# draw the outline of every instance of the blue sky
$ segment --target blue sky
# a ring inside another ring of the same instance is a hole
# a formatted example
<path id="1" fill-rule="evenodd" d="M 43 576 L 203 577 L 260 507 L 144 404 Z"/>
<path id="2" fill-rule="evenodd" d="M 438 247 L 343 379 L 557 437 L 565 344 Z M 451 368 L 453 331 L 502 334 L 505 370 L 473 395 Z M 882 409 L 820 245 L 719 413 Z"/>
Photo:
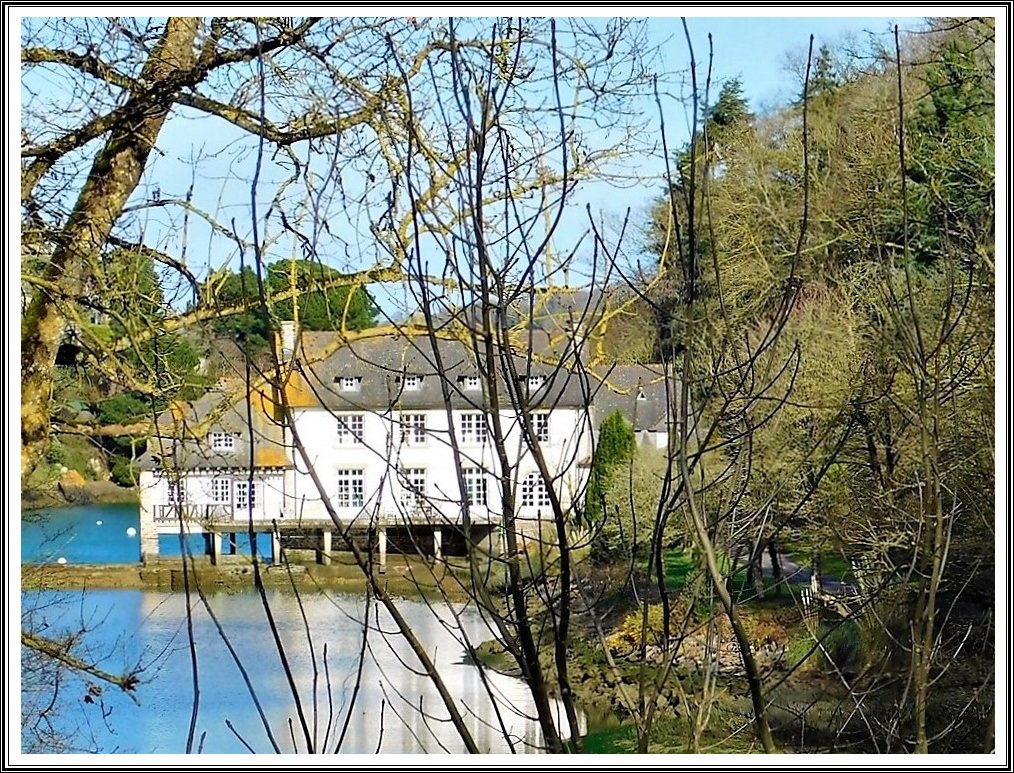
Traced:
<path id="1" fill-rule="evenodd" d="M 867 31 L 882 34 L 891 29 L 896 22 L 902 31 L 916 27 L 922 22 L 922 17 L 899 17 L 890 15 L 882 17 L 775 17 L 761 18 L 753 17 L 687 18 L 698 60 L 704 60 L 707 50 L 707 33 L 712 33 L 714 48 L 714 73 L 718 81 L 738 76 L 754 109 L 793 98 L 799 91 L 798 85 L 786 72 L 786 55 L 792 52 L 804 57 L 811 33 L 815 36 L 814 51 L 824 42 L 832 45 L 852 36 L 863 42 Z"/>
<path id="2" fill-rule="evenodd" d="M 924 23 L 924 17 L 904 17 L 885 12 L 884 16 L 814 17 L 733 15 L 718 17 L 691 16 L 686 19 L 698 67 L 698 81 L 702 89 L 707 70 L 709 32 L 712 37 L 712 98 L 716 96 L 720 83 L 738 77 L 752 109 L 756 112 L 786 104 L 801 92 L 802 69 L 793 69 L 790 63 L 794 57 L 798 66 L 804 64 L 810 35 L 814 34 L 814 56 L 823 42 L 834 50 L 847 41 L 860 50 L 867 48 L 870 32 L 889 42 L 896 22 L 901 32 L 918 28 Z M 628 188 L 617 188 L 595 183 L 588 185 L 578 197 L 580 204 L 588 203 L 608 224 L 621 222 L 629 209 L 632 223 L 644 222 L 648 207 L 662 189 L 663 162 L 660 154 L 646 159 L 638 173 L 656 176 L 657 182 Z M 666 64 L 673 69 L 686 69 L 689 63 L 688 49 L 680 17 L 651 18 L 649 25 L 653 40 L 663 45 L 668 57 Z M 672 150 L 688 140 L 690 117 L 687 107 L 674 98 L 665 103 L 667 143 Z M 585 225 L 576 219 L 563 222 L 553 243 L 560 253 Z M 625 241 L 628 254 L 636 253 L 637 239 L 628 237 Z"/>
<path id="3" fill-rule="evenodd" d="M 886 11 L 883 17 L 814 17 L 725 15 L 721 17 L 690 16 L 688 23 L 699 64 L 699 79 L 703 81 L 708 54 L 707 34 L 711 31 L 714 43 L 713 95 L 724 79 L 739 78 L 754 111 L 790 100 L 800 91 L 800 77 L 787 69 L 788 56 L 804 57 L 810 33 L 815 35 L 815 48 L 825 41 L 833 45 L 849 35 L 862 37 L 866 30 L 885 34 L 896 19 Z M 204 160 L 197 170 L 196 202 L 225 222 L 235 215 L 242 223 L 249 218 L 249 185 L 244 178 L 251 163 L 249 151 L 233 149 L 228 128 L 219 122 L 189 120 L 180 113 L 168 122 L 159 139 L 160 154 L 152 154 L 143 185 L 158 186 L 163 195 L 182 196 L 193 180 L 194 168 L 189 162 L 195 147 L 206 142 L 216 158 Z M 584 206 L 589 205 L 594 215 L 616 225 L 629 209 L 638 228 L 653 198 L 659 194 L 664 166 L 660 151 L 638 161 L 630 173 L 655 177 L 621 188 L 604 183 L 587 183 L 562 220 L 553 244 L 557 254 L 568 253 L 588 226 Z M 650 41 L 664 46 L 660 68 L 677 73 L 688 66 L 687 46 L 679 16 L 651 18 L 647 24 Z M 190 265 L 203 275 L 201 264 L 219 266 L 234 251 L 231 242 L 214 238 L 197 220 L 191 220 L 191 251 L 197 254 Z M 669 148 L 677 148 L 687 139 L 689 121 L 686 108 L 674 97 L 664 101 Z M 149 238 L 167 245 L 177 238 L 178 224 L 163 223 L 158 212 L 151 213 Z M 651 99 L 640 108 L 655 127 L 656 107 Z M 918 26 L 920 18 L 897 18 L 902 29 Z M 607 10 L 635 15 L 641 8 L 615 8 Z M 674 82 L 669 91 L 674 95 L 687 87 Z M 590 254 L 587 238 L 577 255 Z M 354 255 L 358 249 L 370 248 L 361 242 L 351 244 Z M 279 252 L 287 255 L 291 246 L 287 243 L 278 246 Z M 636 247 L 636 239 L 627 239 L 631 249 Z M 709 13 L 727 13 L 720 9 L 708 9 Z M 658 13 L 653 9 L 643 9 L 646 14 Z M 542 9 L 519 9 L 543 13 Z M 265 178 L 272 172 L 265 167 Z"/>

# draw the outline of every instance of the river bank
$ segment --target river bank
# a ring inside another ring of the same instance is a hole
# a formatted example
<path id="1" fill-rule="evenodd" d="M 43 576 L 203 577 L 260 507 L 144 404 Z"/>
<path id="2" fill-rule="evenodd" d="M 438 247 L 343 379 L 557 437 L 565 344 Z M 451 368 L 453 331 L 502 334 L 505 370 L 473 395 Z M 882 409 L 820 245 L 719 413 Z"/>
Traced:
<path id="1" fill-rule="evenodd" d="M 22 590 L 104 590 L 119 589 L 173 591 L 185 591 L 184 564 L 179 557 L 141 564 L 22 564 Z M 445 599 L 457 602 L 467 601 L 469 596 L 462 581 L 468 572 L 446 564 L 434 565 L 424 561 L 391 555 L 384 575 L 375 567 L 381 586 L 391 595 L 409 598 Z M 267 589 L 304 593 L 325 592 L 364 593 L 368 584 L 360 569 L 347 556 L 327 566 L 310 563 L 291 563 L 281 566 L 259 565 L 261 582 Z M 235 593 L 255 589 L 255 570 L 248 556 L 224 556 L 222 564 L 214 567 L 204 556 L 196 556 L 192 562 L 188 559 L 189 587 L 208 593 Z"/>
<path id="2" fill-rule="evenodd" d="M 110 481 L 95 480 L 88 481 L 76 476 L 79 480 L 60 480 L 48 486 L 23 489 L 21 493 L 21 511 L 31 511 L 41 509 L 72 507 L 86 505 L 121 504 L 138 504 L 137 487 L 122 487 Z"/>

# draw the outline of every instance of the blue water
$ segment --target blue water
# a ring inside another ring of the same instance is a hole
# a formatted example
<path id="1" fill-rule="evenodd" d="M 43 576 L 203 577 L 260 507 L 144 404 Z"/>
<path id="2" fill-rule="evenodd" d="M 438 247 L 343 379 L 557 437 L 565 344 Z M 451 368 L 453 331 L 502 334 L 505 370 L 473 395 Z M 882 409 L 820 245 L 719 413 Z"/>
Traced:
<path id="1" fill-rule="evenodd" d="M 115 688 L 94 680 L 85 681 L 63 668 L 55 702 L 52 664 L 22 654 L 22 751 L 51 751 L 54 740 L 68 745 L 58 751 L 184 754 L 195 701 L 198 709 L 193 748 L 213 753 L 273 752 L 272 737 L 282 753 L 306 752 L 297 709 L 261 600 L 254 592 L 210 595 L 207 603 L 236 654 L 231 654 L 209 611 L 197 597 L 192 600 L 198 689 L 195 694 L 190 642 L 186 624 L 187 598 L 181 593 L 125 590 L 79 592 L 51 591 L 22 593 L 23 626 L 56 637 L 85 630 L 72 651 L 110 672 L 125 673 L 138 668 L 141 681 L 135 701 Z M 302 597 L 274 592 L 267 597 L 309 729 L 318 750 L 335 751 L 344 719 L 351 714 L 341 752 L 363 753 L 462 752 L 465 747 L 450 723 L 437 693 L 384 610 L 372 605 L 360 690 L 352 703 L 363 638 L 364 598 L 360 595 L 314 593 Z M 457 702 L 481 750 L 497 753 L 510 751 L 493 707 L 494 699 L 517 751 L 532 751 L 541 741 L 530 693 L 521 681 L 487 671 L 489 692 L 477 669 L 465 656 L 463 632 L 473 644 L 492 636 L 475 608 L 456 605 L 453 615 L 445 606 L 402 600 L 399 609 L 429 653 Z M 248 674 L 270 730 L 265 728 L 235 658 Z M 102 689 L 88 702 L 89 682 Z"/>
<path id="2" fill-rule="evenodd" d="M 22 750 L 26 752 L 100 752 L 178 754 L 185 752 L 195 698 L 198 710 L 193 749 L 211 753 L 272 752 L 272 736 L 282 752 L 306 752 L 296 705 L 261 598 L 252 592 L 217 594 L 191 601 L 199 689 L 195 693 L 190 641 L 187 631 L 187 597 L 181 593 L 129 590 L 22 592 L 21 626 L 57 639 L 74 634 L 74 654 L 113 674 L 138 670 L 141 681 L 135 700 L 105 683 L 89 679 L 22 650 Z M 318 593 L 299 596 L 272 592 L 267 600 L 317 749 L 335 751 L 342 724 L 349 718 L 347 735 L 339 751 L 361 753 L 462 752 L 462 742 L 448 722 L 438 695 L 383 609 L 370 608 L 370 629 L 360 688 L 352 705 L 363 638 L 364 601 L 362 596 Z M 530 695 L 521 681 L 487 671 L 486 684 L 465 654 L 465 638 L 474 645 L 493 636 L 474 607 L 455 609 L 402 600 L 397 605 L 437 665 L 483 751 L 509 752 L 500 721 L 519 752 L 536 750 L 541 740 Z M 70 563 L 135 563 L 139 554 L 138 537 L 126 533 L 139 527 L 136 505 L 103 505 L 37 511 L 22 521 L 22 562 L 52 562 L 62 556 Z M 245 669 L 271 730 L 265 729 L 239 666 Z M 163 536 L 159 551 L 179 555 L 179 537 Z M 202 537 L 191 538 L 191 550 L 203 549 Z"/>
<path id="3" fill-rule="evenodd" d="M 21 562 L 26 563 L 53 563 L 63 556 L 69 564 L 103 564 L 138 563 L 140 556 L 139 531 L 139 512 L 136 504 L 106 504 L 36 510 L 22 516 L 21 541 Z M 178 535 L 162 535 L 159 539 L 159 551 L 161 555 L 178 556 L 182 553 Z M 187 549 L 194 554 L 204 554 L 204 543 L 202 535 L 192 535 L 187 538 Z M 258 553 L 265 558 L 270 557 L 270 536 L 263 533 L 258 540 Z M 237 533 L 237 548 L 240 553 L 250 554 L 248 534 Z M 129 528 L 134 530 L 133 536 L 127 533 Z"/>

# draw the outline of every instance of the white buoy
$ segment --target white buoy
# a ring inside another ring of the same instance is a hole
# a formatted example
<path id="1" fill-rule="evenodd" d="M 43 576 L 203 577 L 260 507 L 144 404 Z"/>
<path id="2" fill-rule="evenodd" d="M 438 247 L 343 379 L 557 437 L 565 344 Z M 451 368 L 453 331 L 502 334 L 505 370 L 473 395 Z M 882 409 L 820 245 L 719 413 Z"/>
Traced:
<path id="1" fill-rule="evenodd" d="M 62 565 L 67 563 L 67 559 L 62 556 L 57 559 L 57 563 Z"/>
<path id="2" fill-rule="evenodd" d="M 133 537 L 137 535 L 137 530 L 133 527 L 129 527 L 126 531 L 126 535 L 129 537 Z"/>
<path id="3" fill-rule="evenodd" d="M 104 525 L 102 520 L 98 520 L 94 523 L 98 526 Z"/>

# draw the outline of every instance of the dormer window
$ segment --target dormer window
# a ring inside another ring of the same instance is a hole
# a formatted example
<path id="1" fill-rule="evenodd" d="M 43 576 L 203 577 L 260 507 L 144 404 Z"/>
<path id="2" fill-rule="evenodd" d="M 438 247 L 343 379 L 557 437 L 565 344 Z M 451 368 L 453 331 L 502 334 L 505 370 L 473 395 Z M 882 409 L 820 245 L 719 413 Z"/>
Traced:
<path id="1" fill-rule="evenodd" d="M 543 385 L 545 380 L 543 376 L 539 375 L 532 375 L 527 378 L 527 386 L 529 391 L 533 391 L 538 389 Z"/>
<path id="2" fill-rule="evenodd" d="M 422 377 L 417 375 L 406 375 L 403 380 L 403 389 L 406 391 L 418 391 L 421 387 Z"/>
<path id="3" fill-rule="evenodd" d="M 475 375 L 471 375 L 462 377 L 462 386 L 467 391 L 476 391 L 481 389 L 481 382 L 479 376 Z"/>
<path id="4" fill-rule="evenodd" d="M 210 446 L 213 451 L 222 452 L 233 452 L 235 449 L 235 438 L 232 434 L 224 432 L 212 432 L 210 435 Z"/>
<path id="5" fill-rule="evenodd" d="M 639 388 L 637 394 L 637 399 L 638 401 L 642 401 L 647 400 L 647 397 L 643 389 Z"/>
<path id="6" fill-rule="evenodd" d="M 345 376 L 340 378 L 339 384 L 342 392 L 358 392 L 360 388 L 361 378 L 353 376 Z"/>

